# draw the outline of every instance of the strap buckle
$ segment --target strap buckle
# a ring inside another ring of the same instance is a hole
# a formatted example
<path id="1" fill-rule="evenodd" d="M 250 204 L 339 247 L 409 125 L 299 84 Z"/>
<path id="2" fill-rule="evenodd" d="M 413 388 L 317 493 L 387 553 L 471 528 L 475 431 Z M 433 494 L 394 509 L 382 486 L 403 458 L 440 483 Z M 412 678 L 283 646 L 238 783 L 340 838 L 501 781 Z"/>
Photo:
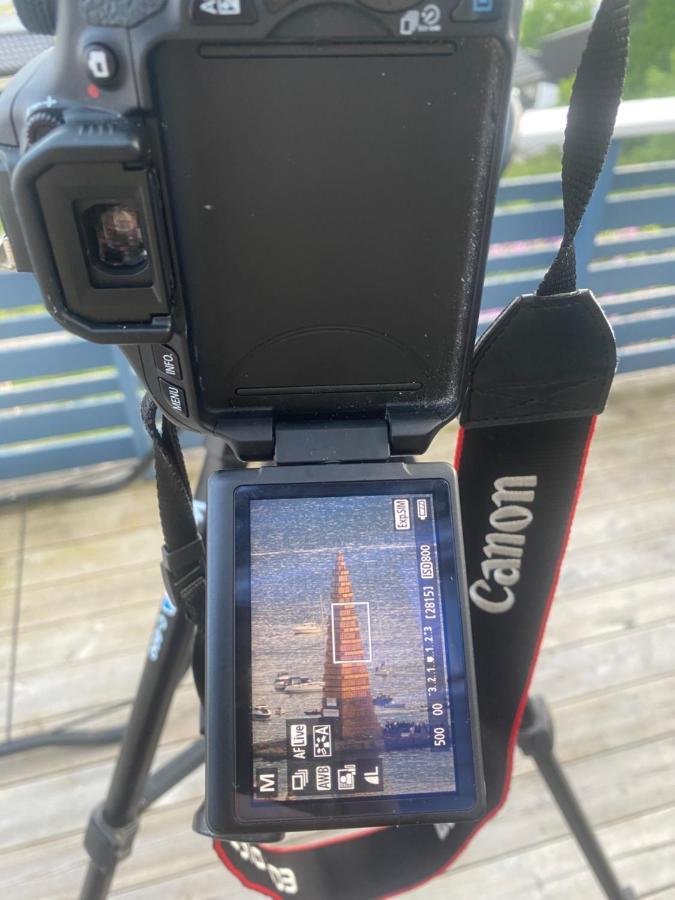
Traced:
<path id="1" fill-rule="evenodd" d="M 204 628 L 204 611 L 206 580 L 205 575 L 205 559 L 202 539 L 199 537 L 187 544 L 172 550 L 163 545 L 161 568 L 162 576 L 165 587 L 176 607 L 184 610 L 190 621 L 200 630 Z"/>

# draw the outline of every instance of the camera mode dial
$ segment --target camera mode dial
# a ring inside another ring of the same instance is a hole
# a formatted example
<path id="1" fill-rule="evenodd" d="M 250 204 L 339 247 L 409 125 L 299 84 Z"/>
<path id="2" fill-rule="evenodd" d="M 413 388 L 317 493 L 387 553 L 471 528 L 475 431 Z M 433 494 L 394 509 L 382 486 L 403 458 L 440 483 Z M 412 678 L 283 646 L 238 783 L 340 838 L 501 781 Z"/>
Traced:
<path id="1" fill-rule="evenodd" d="M 16 12 L 22 24 L 30 33 L 37 34 L 54 35 L 56 31 L 57 5 L 56 0 L 13 0 Z"/>
<path id="2" fill-rule="evenodd" d="M 32 113 L 27 119 L 25 127 L 25 138 L 27 147 L 31 146 L 44 137 L 55 128 L 63 124 L 63 115 L 59 110 L 43 108 Z"/>

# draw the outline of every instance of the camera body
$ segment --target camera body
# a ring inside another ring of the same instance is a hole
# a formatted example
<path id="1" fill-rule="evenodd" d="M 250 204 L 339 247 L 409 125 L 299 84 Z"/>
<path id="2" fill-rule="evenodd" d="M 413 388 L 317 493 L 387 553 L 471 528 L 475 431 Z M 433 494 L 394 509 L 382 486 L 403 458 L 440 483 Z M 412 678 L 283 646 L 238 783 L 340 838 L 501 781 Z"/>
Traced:
<path id="1" fill-rule="evenodd" d="M 169 417 L 182 427 L 222 436 L 242 459 L 272 459 L 279 425 L 334 423 L 354 419 L 385 424 L 391 454 L 423 453 L 433 434 L 458 411 L 475 332 L 520 13 L 520 0 L 340 0 L 141 0 L 116 5 L 81 0 L 59 4 L 56 46 L 23 69 L 0 98 L 0 205 L 19 266 L 36 272 L 49 311 L 64 327 L 89 340 L 120 344 L 135 370 Z"/>

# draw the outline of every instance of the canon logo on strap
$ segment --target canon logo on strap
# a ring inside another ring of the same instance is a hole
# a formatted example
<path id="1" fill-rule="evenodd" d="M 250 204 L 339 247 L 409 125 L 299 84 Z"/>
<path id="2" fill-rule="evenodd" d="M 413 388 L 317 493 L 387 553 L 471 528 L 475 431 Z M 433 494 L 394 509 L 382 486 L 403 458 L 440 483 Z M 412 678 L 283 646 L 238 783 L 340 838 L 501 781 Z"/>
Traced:
<path id="1" fill-rule="evenodd" d="M 534 500 L 537 475 L 523 476 L 507 476 L 496 479 L 494 483 L 495 491 L 492 495 L 492 501 L 496 508 L 489 517 L 489 523 L 495 531 L 486 534 L 481 567 L 483 578 L 476 580 L 469 588 L 470 599 L 482 610 L 489 613 L 503 613 L 511 609 L 516 599 L 512 587 L 520 580 L 521 564 L 526 540 L 525 531 L 533 520 L 533 511 L 522 504 L 531 504 Z"/>

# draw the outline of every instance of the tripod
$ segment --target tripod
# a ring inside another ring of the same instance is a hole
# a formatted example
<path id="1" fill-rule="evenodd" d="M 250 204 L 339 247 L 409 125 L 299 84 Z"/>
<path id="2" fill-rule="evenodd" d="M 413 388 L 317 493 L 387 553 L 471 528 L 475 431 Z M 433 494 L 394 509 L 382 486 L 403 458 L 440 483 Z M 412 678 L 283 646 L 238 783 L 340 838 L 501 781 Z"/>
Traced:
<path id="1" fill-rule="evenodd" d="M 85 847 L 90 859 L 81 894 L 82 900 L 98 900 L 107 896 L 118 863 L 130 855 L 142 813 L 154 802 L 203 763 L 205 756 L 204 739 L 200 739 L 151 774 L 151 767 L 174 692 L 190 663 L 195 628 L 179 609 L 172 613 L 164 610 L 160 639 L 153 639 L 153 651 L 146 662 L 106 798 L 91 814 L 85 836 Z M 532 757 L 603 891 L 610 900 L 629 900 L 635 896 L 630 888 L 622 888 L 553 751 L 553 727 L 551 717 L 542 698 L 528 698 L 517 744 L 525 754 Z M 243 466 L 220 439 L 208 438 L 206 445 L 207 454 L 195 493 L 196 502 L 205 502 L 207 481 L 210 474 L 223 468 L 235 468 Z"/>

